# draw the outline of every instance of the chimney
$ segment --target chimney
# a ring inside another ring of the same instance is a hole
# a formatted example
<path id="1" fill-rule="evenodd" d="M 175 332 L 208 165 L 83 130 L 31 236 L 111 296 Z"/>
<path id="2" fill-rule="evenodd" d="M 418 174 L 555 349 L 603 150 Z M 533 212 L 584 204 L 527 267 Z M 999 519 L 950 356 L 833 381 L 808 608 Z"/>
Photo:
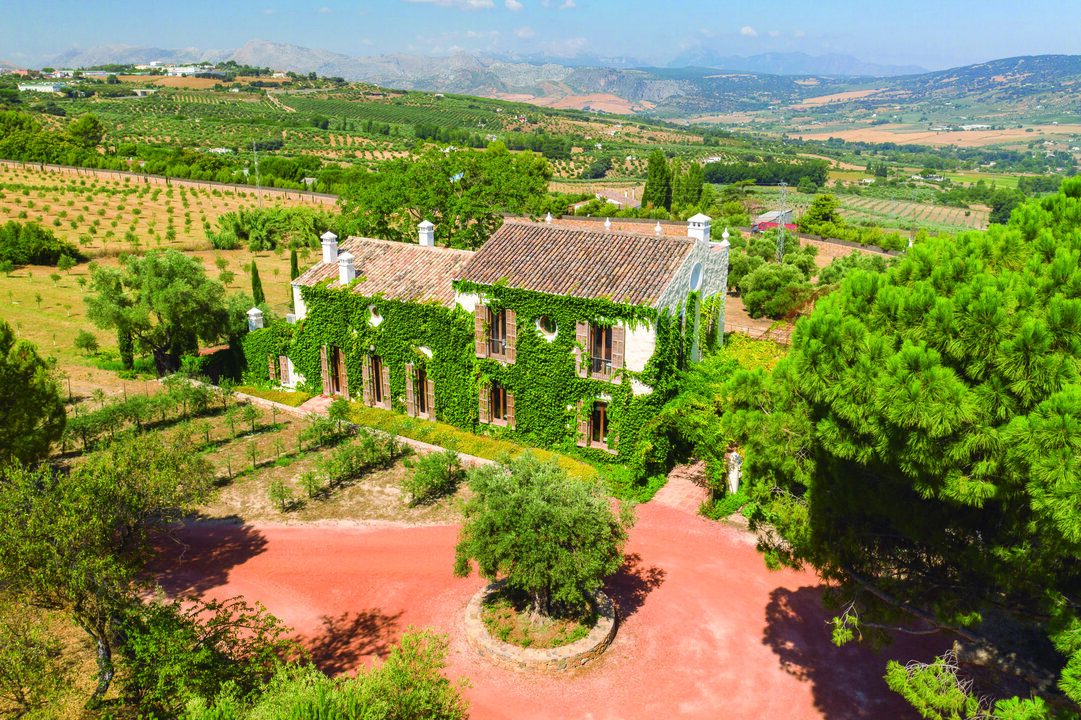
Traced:
<path id="1" fill-rule="evenodd" d="M 248 321 L 248 326 L 249 332 L 264 328 L 263 319 L 263 312 L 256 307 L 253 307 L 246 313 Z"/>
<path id="2" fill-rule="evenodd" d="M 321 236 L 322 248 L 322 261 L 327 264 L 337 262 L 338 256 L 338 237 L 329 230 Z"/>
<path id="3" fill-rule="evenodd" d="M 612 225 L 610 221 L 610 218 L 606 218 L 604 225 L 606 231 L 607 230 L 611 230 Z"/>
<path id="4" fill-rule="evenodd" d="M 434 247 L 434 226 L 430 221 L 424 220 L 418 225 L 419 235 L 419 243 L 421 246 Z"/>
<path id="5" fill-rule="evenodd" d="M 663 234 L 663 229 L 658 219 L 658 221 L 654 229 L 655 234 L 659 237 Z"/>
<path id="6" fill-rule="evenodd" d="M 711 218 L 701 213 L 699 213 L 689 219 L 687 229 L 688 237 L 706 243 L 710 243 L 710 230 Z"/>
<path id="7" fill-rule="evenodd" d="M 353 255 L 349 252 L 345 252 L 338 257 L 339 279 L 339 284 L 343 286 L 347 285 L 355 279 L 356 275 Z"/>

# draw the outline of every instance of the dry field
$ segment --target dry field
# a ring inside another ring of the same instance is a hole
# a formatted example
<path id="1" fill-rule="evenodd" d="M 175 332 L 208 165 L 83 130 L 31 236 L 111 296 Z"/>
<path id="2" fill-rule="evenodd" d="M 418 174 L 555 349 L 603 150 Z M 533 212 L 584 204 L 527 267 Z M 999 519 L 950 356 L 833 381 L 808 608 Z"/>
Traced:
<path id="1" fill-rule="evenodd" d="M 845 218 L 851 221 L 869 220 L 884 227 L 897 228 L 916 226 L 948 226 L 955 230 L 973 229 L 978 230 L 986 230 L 989 222 L 989 209 L 982 206 L 967 209 L 890 200 L 881 198 L 837 195 Z"/>
<path id="2" fill-rule="evenodd" d="M 961 147 L 977 147 L 991 145 L 1004 145 L 1026 143 L 1038 135 L 1041 139 L 1066 138 L 1081 134 L 1081 124 L 1061 124 L 1056 126 L 1048 125 L 1031 127 L 1032 132 L 1027 132 L 1028 128 L 1013 128 L 1002 130 L 984 130 L 933 132 L 924 130 L 910 132 L 903 129 L 865 128 L 845 130 L 841 129 L 825 132 L 799 132 L 798 137 L 805 140 L 826 140 L 831 137 L 839 138 L 849 141 L 856 141 L 880 143 L 888 142 L 933 145 L 955 145 Z"/>

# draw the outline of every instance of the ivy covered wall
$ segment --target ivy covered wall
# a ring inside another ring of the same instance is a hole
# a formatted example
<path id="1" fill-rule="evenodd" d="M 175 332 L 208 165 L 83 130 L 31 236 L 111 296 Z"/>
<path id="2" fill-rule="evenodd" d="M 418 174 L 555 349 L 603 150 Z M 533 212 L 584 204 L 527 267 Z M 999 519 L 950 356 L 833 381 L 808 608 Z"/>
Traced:
<path id="1" fill-rule="evenodd" d="M 268 360 L 268 356 L 276 359 L 280 356 L 288 355 L 293 331 L 293 327 L 285 322 L 279 320 L 271 322 L 267 327 L 249 332 L 243 336 L 242 348 L 245 361 L 245 367 L 242 377 L 248 384 L 263 385 L 270 382 Z"/>
<path id="2" fill-rule="evenodd" d="M 320 285 L 300 288 L 308 313 L 295 327 L 288 354 L 313 391 L 320 391 L 321 349 L 325 344 L 344 350 L 350 394 L 359 399 L 366 355 L 371 352 L 380 356 L 389 372 L 392 406 L 404 412 L 406 362 L 425 367 L 434 387 L 434 407 L 438 419 L 474 432 L 521 440 L 526 444 L 565 451 L 600 462 L 639 462 L 642 452 L 634 453 L 641 430 L 678 390 L 687 337 L 681 318 L 649 307 L 618 304 L 608 300 L 557 296 L 497 285 L 489 286 L 460 281 L 454 284 L 458 292 L 480 295 L 492 310 L 514 309 L 517 327 L 516 359 L 513 365 L 475 357 L 473 313 L 456 306 L 453 311 L 436 304 L 415 304 L 362 295 Z M 641 373 L 618 369 L 609 381 L 579 378 L 576 365 L 576 325 L 578 321 L 656 327 L 656 350 Z M 608 419 L 617 437 L 615 456 L 598 448 L 577 448 L 580 400 L 608 399 Z M 495 380 L 515 395 L 515 426 L 503 427 L 479 423 L 479 388 Z M 548 316 L 558 326 L 554 339 L 543 336 L 536 323 L 541 316 Z M 652 389 L 650 394 L 635 395 L 632 390 L 632 378 Z M 382 319 L 378 326 L 372 325 L 370 307 L 374 307 Z M 260 349 L 251 351 L 250 363 L 259 362 Z M 430 359 L 420 348 L 431 350 Z"/>

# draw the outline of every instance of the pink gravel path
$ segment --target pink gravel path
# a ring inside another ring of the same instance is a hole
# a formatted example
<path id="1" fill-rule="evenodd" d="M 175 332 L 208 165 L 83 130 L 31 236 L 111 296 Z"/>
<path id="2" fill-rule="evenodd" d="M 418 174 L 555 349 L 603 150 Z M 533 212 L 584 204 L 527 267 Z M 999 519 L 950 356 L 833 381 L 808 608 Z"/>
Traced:
<path id="1" fill-rule="evenodd" d="M 459 621 L 468 599 L 484 584 L 477 576 L 457 580 L 451 573 L 456 527 L 315 527 L 194 525 L 181 533 L 188 546 L 181 559 L 175 546 L 161 580 L 168 592 L 222 598 L 238 595 L 261 602 L 299 632 L 322 667 L 331 673 L 349 670 L 384 652 L 406 627 L 428 625 L 450 634 L 449 677 L 468 677 L 471 717 L 479 720 L 500 718 L 625 720 L 663 718 L 915 718 L 915 714 L 887 689 L 882 678 L 887 658 L 928 659 L 947 646 L 944 640 L 900 641 L 880 656 L 854 645 L 836 649 L 829 643 L 828 614 L 820 606 L 820 585 L 811 573 L 767 572 L 748 534 L 655 502 L 640 507 L 627 549 L 628 562 L 607 587 L 623 614 L 616 641 L 603 658 L 590 666 L 558 678 L 521 675 L 485 664 L 467 645 Z"/>

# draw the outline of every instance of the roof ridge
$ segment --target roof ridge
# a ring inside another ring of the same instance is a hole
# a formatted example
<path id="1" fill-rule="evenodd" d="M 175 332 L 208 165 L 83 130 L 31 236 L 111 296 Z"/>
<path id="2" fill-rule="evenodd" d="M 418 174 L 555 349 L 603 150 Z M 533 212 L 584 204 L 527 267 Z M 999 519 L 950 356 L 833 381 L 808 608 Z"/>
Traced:
<path id="1" fill-rule="evenodd" d="M 352 241 L 378 243 L 396 247 L 401 247 L 422 248 L 426 250 L 434 250 L 447 253 L 471 255 L 476 251 L 460 248 L 455 248 L 443 246 L 424 246 L 417 243 L 366 237 L 349 235 L 342 243 Z"/>
<path id="2" fill-rule="evenodd" d="M 504 223 L 532 227 L 545 230 L 579 231 L 611 236 L 617 236 L 641 238 L 657 241 L 676 241 L 686 243 L 694 243 L 696 239 L 685 236 L 659 235 L 643 232 L 637 232 L 603 228 L 603 226 L 596 228 L 585 225 L 561 224 L 549 224 L 542 221 L 531 221 L 527 219 L 507 218 Z"/>

